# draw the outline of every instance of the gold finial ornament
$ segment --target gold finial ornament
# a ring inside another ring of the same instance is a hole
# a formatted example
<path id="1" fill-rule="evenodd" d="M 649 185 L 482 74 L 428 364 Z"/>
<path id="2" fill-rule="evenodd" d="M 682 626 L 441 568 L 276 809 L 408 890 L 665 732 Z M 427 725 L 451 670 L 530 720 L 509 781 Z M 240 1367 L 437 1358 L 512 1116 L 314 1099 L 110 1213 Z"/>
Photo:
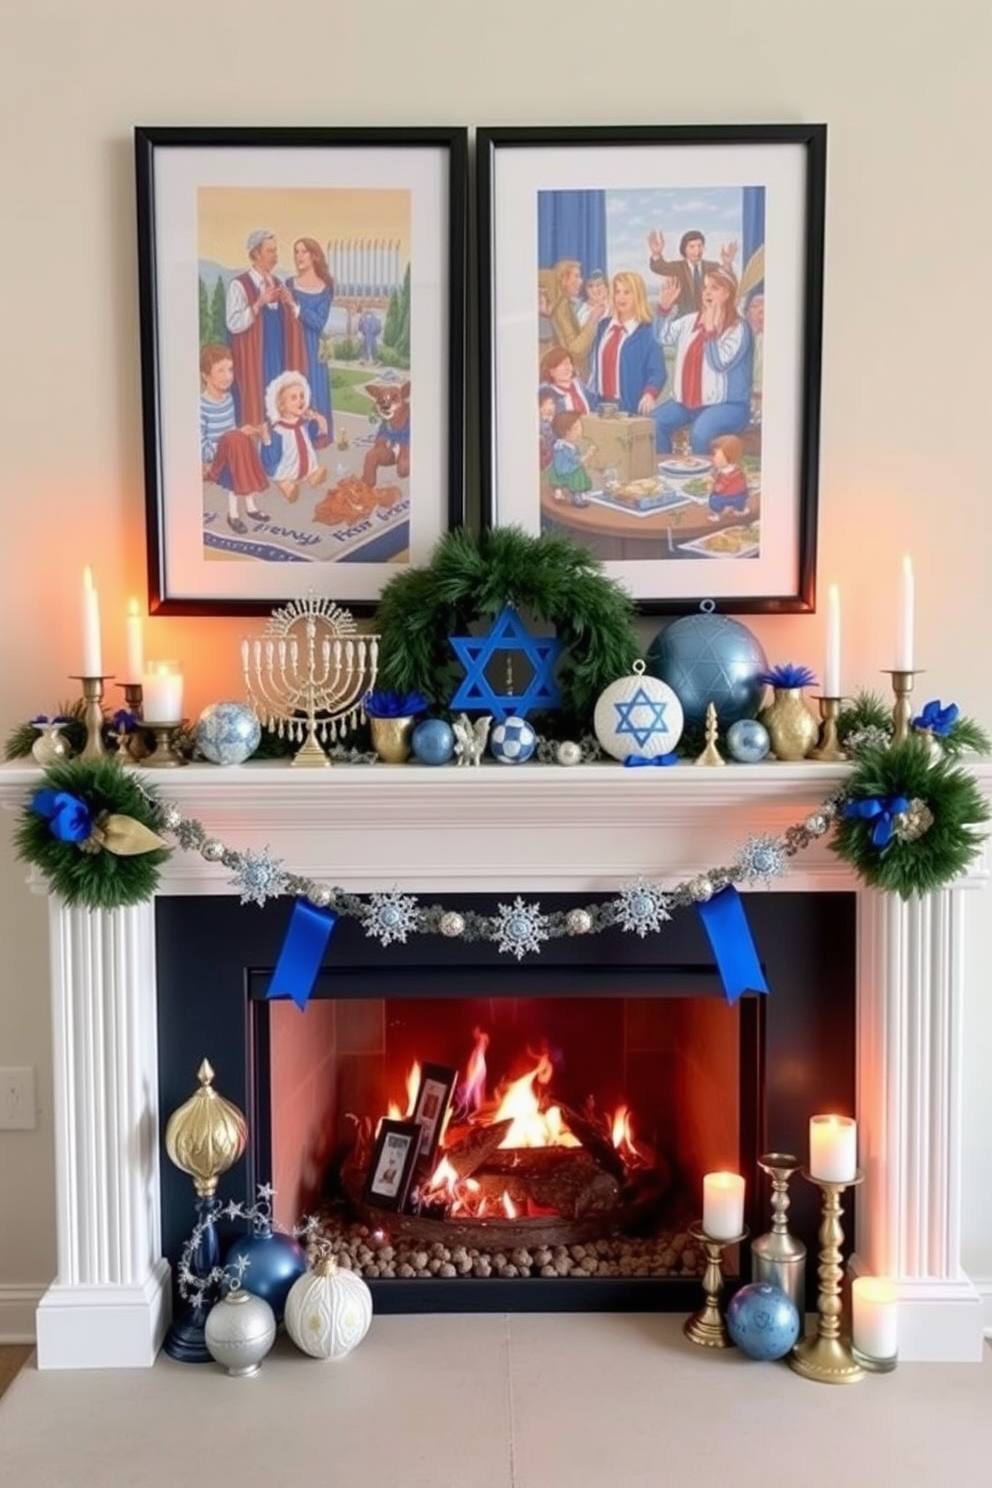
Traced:
<path id="1" fill-rule="evenodd" d="M 211 1087 L 216 1072 L 205 1058 L 196 1073 L 201 1086 L 194 1095 L 171 1115 L 166 1126 L 165 1145 L 168 1156 L 177 1167 L 192 1176 L 198 1198 L 212 1198 L 216 1191 L 219 1177 L 238 1161 L 245 1151 L 248 1133 L 245 1117 L 238 1108 Z"/>
<path id="2" fill-rule="evenodd" d="M 705 720 L 705 737 L 706 743 L 703 751 L 694 762 L 697 766 L 725 766 L 726 762 L 720 754 L 716 742 L 718 735 L 718 720 L 716 706 L 711 700 L 707 706 Z"/>

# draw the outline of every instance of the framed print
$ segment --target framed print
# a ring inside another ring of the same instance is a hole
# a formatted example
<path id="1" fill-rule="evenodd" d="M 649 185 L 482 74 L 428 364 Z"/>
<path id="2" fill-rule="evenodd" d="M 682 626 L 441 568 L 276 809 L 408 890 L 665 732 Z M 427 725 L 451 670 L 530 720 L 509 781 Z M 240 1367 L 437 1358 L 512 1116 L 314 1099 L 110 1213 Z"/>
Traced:
<path id="1" fill-rule="evenodd" d="M 824 125 L 723 126 L 477 130 L 482 390 L 483 503 L 487 522 L 569 537 L 594 553 L 646 613 L 685 613 L 705 602 L 734 612 L 808 611 L 814 608 L 826 130 Z"/>
<path id="2" fill-rule="evenodd" d="M 399 129 L 138 128 L 135 134 L 144 447 L 150 610 L 178 614 L 250 614 L 314 592 L 368 614 L 389 577 L 424 559 L 439 536 L 463 519 L 463 369 L 466 131 L 446 127 Z"/>
<path id="3" fill-rule="evenodd" d="M 420 1083 L 411 1118 L 421 1127 L 421 1137 L 417 1163 L 429 1166 L 433 1160 L 443 1129 L 450 1102 L 457 1080 L 457 1071 L 453 1068 L 429 1063 L 422 1065 Z"/>
<path id="4" fill-rule="evenodd" d="M 403 1209 L 418 1156 L 422 1130 L 418 1122 L 383 1119 L 380 1125 L 363 1195 L 364 1201 L 371 1205 L 399 1212 Z"/>

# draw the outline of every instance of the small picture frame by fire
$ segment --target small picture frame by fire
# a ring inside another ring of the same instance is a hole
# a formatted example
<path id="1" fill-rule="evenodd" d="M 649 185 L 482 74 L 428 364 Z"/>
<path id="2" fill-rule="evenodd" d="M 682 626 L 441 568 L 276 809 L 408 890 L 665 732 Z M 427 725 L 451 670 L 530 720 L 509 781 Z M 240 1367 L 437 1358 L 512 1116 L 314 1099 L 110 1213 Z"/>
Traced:
<path id="1" fill-rule="evenodd" d="M 363 1196 L 364 1202 L 377 1208 L 401 1212 L 405 1204 L 418 1156 L 422 1134 L 420 1122 L 385 1119 L 381 1122 Z"/>
<path id="2" fill-rule="evenodd" d="M 422 1067 L 420 1084 L 412 1116 L 421 1128 L 418 1164 L 427 1167 L 432 1163 L 442 1134 L 445 1119 L 457 1079 L 457 1071 L 452 1068 L 435 1064 L 426 1064 Z"/>

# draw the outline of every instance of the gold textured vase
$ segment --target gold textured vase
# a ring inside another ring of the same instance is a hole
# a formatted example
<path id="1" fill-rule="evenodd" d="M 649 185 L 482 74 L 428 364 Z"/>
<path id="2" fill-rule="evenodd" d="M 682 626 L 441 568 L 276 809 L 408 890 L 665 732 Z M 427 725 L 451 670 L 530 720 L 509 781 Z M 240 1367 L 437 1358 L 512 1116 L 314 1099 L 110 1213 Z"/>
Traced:
<path id="1" fill-rule="evenodd" d="M 773 702 L 760 712 L 759 719 L 768 731 L 772 752 L 779 761 L 798 761 L 804 759 L 817 742 L 819 734 L 818 723 L 806 705 L 801 687 L 773 689 Z"/>
<path id="2" fill-rule="evenodd" d="M 377 755 L 383 762 L 397 764 L 406 762 L 410 758 L 411 748 L 411 740 L 415 719 L 414 715 L 387 717 L 369 715 L 369 721 L 372 743 Z"/>

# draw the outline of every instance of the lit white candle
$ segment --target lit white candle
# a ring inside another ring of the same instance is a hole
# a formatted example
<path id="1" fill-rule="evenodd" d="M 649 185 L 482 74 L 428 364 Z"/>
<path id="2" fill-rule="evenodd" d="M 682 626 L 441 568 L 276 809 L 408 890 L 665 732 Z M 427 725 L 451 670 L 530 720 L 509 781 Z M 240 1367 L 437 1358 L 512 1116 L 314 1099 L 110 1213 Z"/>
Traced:
<path id="1" fill-rule="evenodd" d="M 890 1281 L 872 1277 L 857 1277 L 852 1284 L 852 1342 L 856 1350 L 867 1359 L 883 1361 L 896 1359 L 898 1351 L 898 1300 L 896 1288 Z"/>
<path id="2" fill-rule="evenodd" d="M 176 662 L 151 662 L 143 678 L 143 716 L 148 723 L 178 723 L 182 717 L 183 693 L 183 676 Z"/>
<path id="3" fill-rule="evenodd" d="M 94 586 L 92 569 L 87 565 L 83 571 L 82 608 L 82 677 L 97 677 L 103 675 L 99 599 L 98 594 Z"/>
<path id="4" fill-rule="evenodd" d="M 703 1213 L 702 1226 L 706 1235 L 717 1240 L 732 1240 L 740 1236 L 743 1229 L 744 1198 L 745 1182 L 742 1176 L 727 1172 L 705 1174 L 703 1181 Z"/>
<path id="5" fill-rule="evenodd" d="M 832 584 L 828 587 L 827 602 L 827 623 L 823 694 L 829 698 L 841 698 L 840 669 L 840 605 L 838 585 Z"/>
<path id="6" fill-rule="evenodd" d="M 904 555 L 902 561 L 901 579 L 899 599 L 896 658 L 894 665 L 897 671 L 913 671 L 914 665 L 915 583 L 912 562 L 909 555 Z"/>
<path id="7" fill-rule="evenodd" d="M 857 1126 L 853 1118 L 836 1115 L 815 1115 L 810 1119 L 809 1128 L 810 1154 L 810 1176 L 829 1182 L 847 1183 L 854 1179 L 857 1168 Z"/>
<path id="8" fill-rule="evenodd" d="M 141 683 L 144 671 L 142 622 L 140 616 L 138 599 L 132 597 L 128 603 L 128 610 L 126 618 L 126 666 L 124 679 L 125 683 Z"/>

